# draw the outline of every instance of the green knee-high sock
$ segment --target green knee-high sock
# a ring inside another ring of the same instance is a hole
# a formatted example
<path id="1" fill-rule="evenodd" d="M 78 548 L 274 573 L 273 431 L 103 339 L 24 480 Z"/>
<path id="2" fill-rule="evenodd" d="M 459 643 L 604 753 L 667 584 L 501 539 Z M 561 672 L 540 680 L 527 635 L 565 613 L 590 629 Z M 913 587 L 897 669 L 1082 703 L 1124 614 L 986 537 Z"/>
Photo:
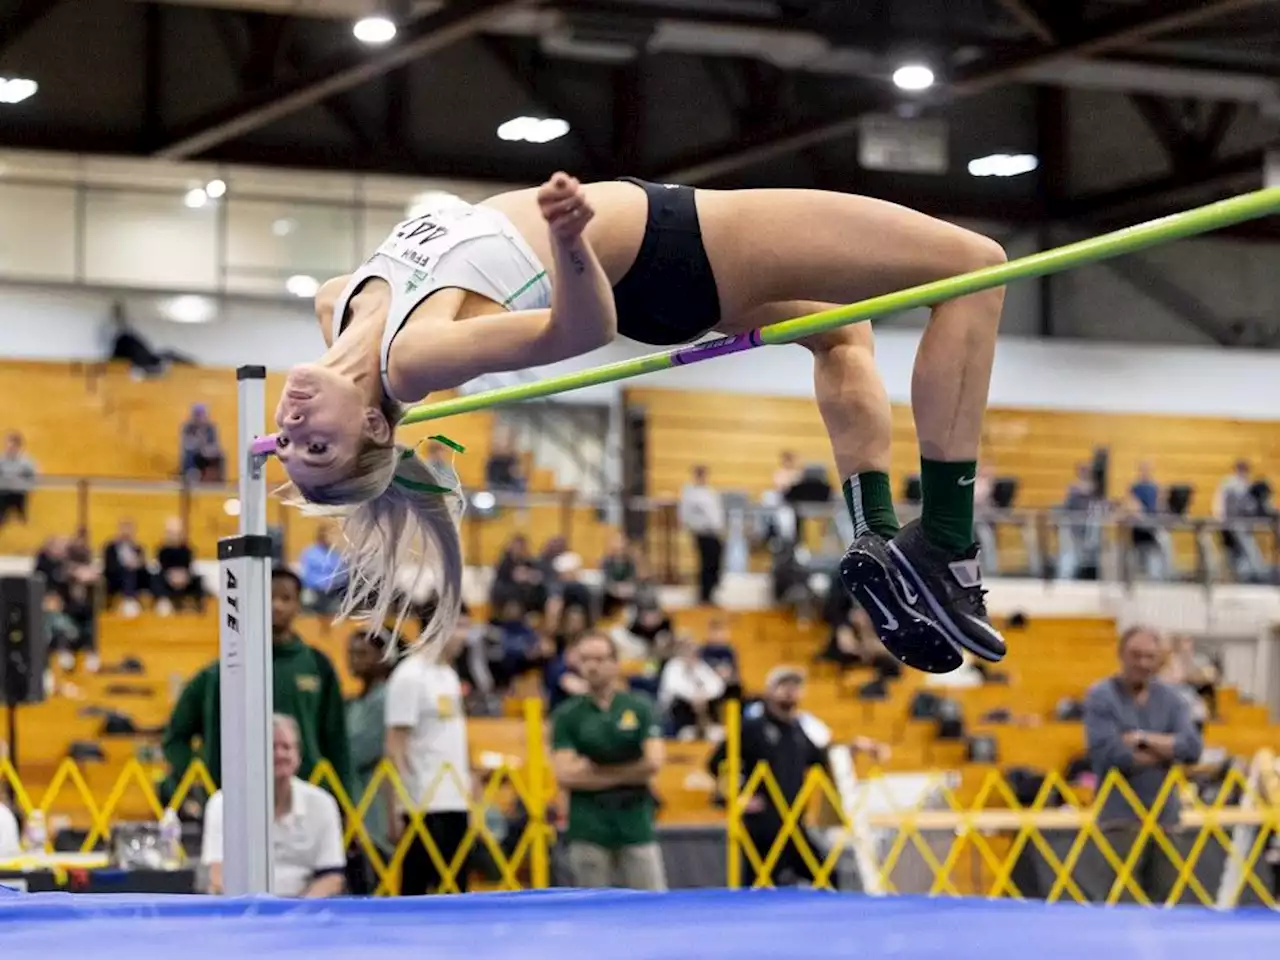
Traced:
<path id="1" fill-rule="evenodd" d="M 869 532 L 885 538 L 892 538 L 900 529 L 893 502 L 889 476 L 886 472 L 868 471 L 850 477 L 844 482 L 843 489 L 847 505 L 855 525 L 855 536 L 861 536 Z"/>
<path id="2" fill-rule="evenodd" d="M 976 461 L 947 462 L 921 459 L 922 510 L 921 525 L 925 537 L 935 545 L 957 556 L 969 550 L 973 543 L 974 485 L 976 478 Z"/>

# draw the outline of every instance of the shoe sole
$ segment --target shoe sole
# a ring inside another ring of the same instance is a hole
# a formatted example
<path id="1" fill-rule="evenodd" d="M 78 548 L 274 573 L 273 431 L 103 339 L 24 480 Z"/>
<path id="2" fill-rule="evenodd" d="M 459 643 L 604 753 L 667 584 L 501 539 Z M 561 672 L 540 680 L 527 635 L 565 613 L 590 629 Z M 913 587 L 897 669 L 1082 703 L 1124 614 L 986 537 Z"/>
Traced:
<path id="1" fill-rule="evenodd" d="M 927 604 L 932 615 L 931 620 L 947 637 L 950 642 L 989 662 L 1001 662 L 1006 655 L 1007 650 L 998 652 L 982 646 L 962 631 L 925 583 L 924 579 L 917 571 L 903 551 L 890 541 L 886 547 L 901 570 L 912 581 L 919 595 Z"/>
<path id="2" fill-rule="evenodd" d="M 928 673 L 945 674 L 958 669 L 963 663 L 962 652 L 945 630 L 906 604 L 893 581 L 891 573 L 873 556 L 864 552 L 852 550 L 842 559 L 839 570 L 842 583 L 867 613 L 881 641 L 890 654 L 905 665 Z"/>

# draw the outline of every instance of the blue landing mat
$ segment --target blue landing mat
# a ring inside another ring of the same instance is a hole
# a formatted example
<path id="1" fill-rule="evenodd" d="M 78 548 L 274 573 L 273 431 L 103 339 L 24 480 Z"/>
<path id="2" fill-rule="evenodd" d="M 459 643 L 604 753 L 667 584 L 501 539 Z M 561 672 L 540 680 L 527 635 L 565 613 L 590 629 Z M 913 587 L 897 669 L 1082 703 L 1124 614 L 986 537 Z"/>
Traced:
<path id="1" fill-rule="evenodd" d="M 868 957 L 898 960 L 1105 960 L 1116 957 L 1168 960 L 1275 956 L 1280 939 L 1280 914 L 1256 909 L 1225 913 L 1195 908 L 1163 910 L 908 897 L 878 899 L 816 892 L 762 891 L 708 891 L 657 893 L 555 891 L 409 899 L 290 901 L 261 898 L 233 900 L 188 896 L 79 895 L 75 894 L 0 895 L 0 956 L 7 960 L 62 958 L 119 960 L 193 960 L 311 958 L 319 960 L 695 960 L 845 960 Z"/>

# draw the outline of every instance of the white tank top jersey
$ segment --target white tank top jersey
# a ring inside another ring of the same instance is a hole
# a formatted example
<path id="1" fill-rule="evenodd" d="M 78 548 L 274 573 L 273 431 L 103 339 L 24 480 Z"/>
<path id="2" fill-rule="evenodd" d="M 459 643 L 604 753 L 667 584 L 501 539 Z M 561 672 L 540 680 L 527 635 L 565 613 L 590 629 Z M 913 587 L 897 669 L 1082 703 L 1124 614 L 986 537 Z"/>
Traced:
<path id="1" fill-rule="evenodd" d="M 449 202 L 397 225 L 374 253 L 351 277 L 333 306 L 339 334 L 346 328 L 348 302 L 366 281 L 375 277 L 387 282 L 392 292 L 380 352 L 381 381 L 387 397 L 399 403 L 389 385 L 388 360 L 392 343 L 414 309 L 432 293 L 451 287 L 479 294 L 512 311 L 546 309 L 550 305 L 551 283 L 544 265 L 505 215 L 493 209 L 456 202 Z"/>

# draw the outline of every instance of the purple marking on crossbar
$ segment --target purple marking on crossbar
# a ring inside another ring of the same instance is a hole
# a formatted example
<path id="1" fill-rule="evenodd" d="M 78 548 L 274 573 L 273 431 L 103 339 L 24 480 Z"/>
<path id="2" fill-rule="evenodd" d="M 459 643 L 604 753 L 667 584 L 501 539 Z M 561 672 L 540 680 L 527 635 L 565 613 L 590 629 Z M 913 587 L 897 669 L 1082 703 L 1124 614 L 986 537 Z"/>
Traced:
<path id="1" fill-rule="evenodd" d="M 714 339 L 695 344 L 679 349 L 671 355 L 672 366 L 686 365 L 746 350 L 761 345 L 760 332 L 757 328 L 747 333 Z"/>
<path id="2" fill-rule="evenodd" d="M 256 455 L 270 455 L 275 452 L 277 444 L 277 438 L 275 434 L 269 434 L 254 439 L 251 444 L 251 452 Z"/>

